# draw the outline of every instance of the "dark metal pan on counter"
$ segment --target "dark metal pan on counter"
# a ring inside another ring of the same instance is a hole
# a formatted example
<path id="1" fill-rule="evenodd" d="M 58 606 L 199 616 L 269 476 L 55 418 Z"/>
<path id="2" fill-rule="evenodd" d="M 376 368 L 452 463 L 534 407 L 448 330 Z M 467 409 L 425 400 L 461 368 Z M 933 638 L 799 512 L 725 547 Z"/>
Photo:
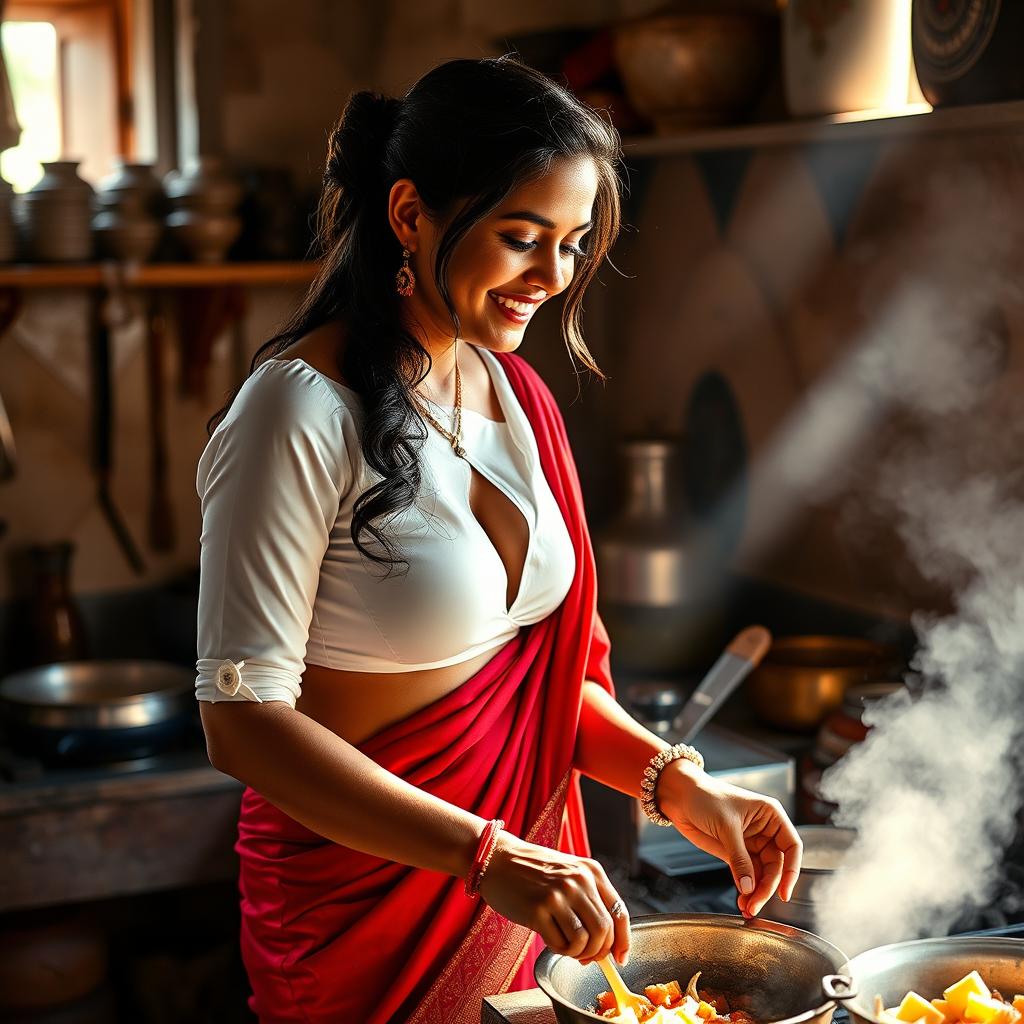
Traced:
<path id="1" fill-rule="evenodd" d="M 135 660 L 99 660 L 51 664 L 18 672 L 0 680 L 0 721 L 7 744 L 18 753 L 50 762 L 105 762 L 149 756 L 169 749 L 179 740 L 194 715 L 194 675 L 190 670 L 168 663 Z"/>
<path id="2" fill-rule="evenodd" d="M 646 985 L 677 980 L 683 987 L 696 971 L 702 971 L 700 986 L 724 993 L 733 1009 L 742 1009 L 758 1021 L 796 1024 L 828 1024 L 837 1001 L 824 995 L 822 978 L 844 972 L 847 958 L 841 951 L 820 937 L 782 924 L 727 915 L 703 914 L 641 916 L 632 920 L 629 964 L 619 970 L 628 988 L 638 993 Z M 551 1000 L 559 1024 L 582 1024 L 603 1019 L 588 1009 L 607 986 L 598 965 L 581 966 L 578 961 L 544 950 L 538 958 L 535 973 L 538 984 Z"/>

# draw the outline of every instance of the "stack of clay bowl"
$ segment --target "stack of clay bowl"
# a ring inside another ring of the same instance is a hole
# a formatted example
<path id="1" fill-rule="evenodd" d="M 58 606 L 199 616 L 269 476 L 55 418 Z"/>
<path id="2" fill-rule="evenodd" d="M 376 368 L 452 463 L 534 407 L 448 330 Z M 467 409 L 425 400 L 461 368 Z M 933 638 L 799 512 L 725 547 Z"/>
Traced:
<path id="1" fill-rule="evenodd" d="M 179 247 L 197 262 L 214 263 L 222 261 L 241 230 L 241 219 L 234 214 L 242 195 L 241 186 L 228 171 L 222 159 L 214 156 L 201 156 L 185 172 L 171 171 L 164 179 L 164 191 L 174 208 L 165 221 Z"/>
<path id="2" fill-rule="evenodd" d="M 42 164 L 44 174 L 32 189 L 18 197 L 15 215 L 22 235 L 26 259 L 35 262 L 86 262 L 93 256 L 93 241 L 91 229 L 93 190 L 77 173 L 78 161 L 64 160 Z"/>
<path id="3" fill-rule="evenodd" d="M 153 173 L 153 164 L 126 161 L 122 159 L 117 161 L 114 173 L 100 182 L 95 199 L 96 213 L 92 221 L 93 230 L 103 255 L 127 262 L 145 262 L 151 258 L 162 233 L 162 209 L 164 198 L 159 181 Z"/>
<path id="4" fill-rule="evenodd" d="M 853 685 L 846 690 L 841 707 L 829 715 L 818 730 L 813 747 L 802 757 L 799 765 L 798 812 L 802 821 L 812 824 L 828 823 L 837 807 L 823 798 L 820 790 L 823 773 L 843 757 L 851 748 L 865 739 L 872 728 L 864 722 L 865 712 L 874 704 L 907 687 L 902 682 L 879 681 Z"/>

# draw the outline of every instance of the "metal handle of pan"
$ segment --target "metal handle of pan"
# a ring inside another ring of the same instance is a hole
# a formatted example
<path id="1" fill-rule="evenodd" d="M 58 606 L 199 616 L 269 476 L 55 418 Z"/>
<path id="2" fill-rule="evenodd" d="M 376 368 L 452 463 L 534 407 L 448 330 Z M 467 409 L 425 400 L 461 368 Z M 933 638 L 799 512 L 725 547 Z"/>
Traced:
<path id="1" fill-rule="evenodd" d="M 826 997 L 841 1002 L 854 998 L 858 994 L 856 985 L 852 977 L 842 974 L 832 974 L 822 977 L 822 989 Z"/>

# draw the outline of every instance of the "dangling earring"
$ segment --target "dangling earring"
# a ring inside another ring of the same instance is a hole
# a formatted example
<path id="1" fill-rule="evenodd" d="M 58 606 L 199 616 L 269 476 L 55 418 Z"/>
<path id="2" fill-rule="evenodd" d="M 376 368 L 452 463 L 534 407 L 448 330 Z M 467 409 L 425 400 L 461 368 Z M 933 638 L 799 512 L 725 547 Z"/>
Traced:
<path id="1" fill-rule="evenodd" d="M 403 263 L 396 275 L 396 289 L 398 294 L 404 297 L 408 297 L 412 295 L 414 291 L 416 281 L 414 273 L 409 264 L 409 259 L 411 254 L 408 250 L 403 248 L 402 256 L 403 258 Z"/>

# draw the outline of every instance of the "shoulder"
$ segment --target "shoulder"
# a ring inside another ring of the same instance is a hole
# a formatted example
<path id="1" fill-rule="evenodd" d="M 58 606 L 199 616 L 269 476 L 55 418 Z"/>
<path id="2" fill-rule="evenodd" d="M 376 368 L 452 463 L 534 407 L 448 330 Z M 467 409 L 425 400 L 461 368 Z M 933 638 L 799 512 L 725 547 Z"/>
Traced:
<path id="1" fill-rule="evenodd" d="M 359 410 L 352 405 L 320 374 L 302 361 L 270 359 L 258 366 L 242 385 L 223 420 L 218 425 L 211 439 L 211 447 L 223 457 L 233 450 L 247 459 L 263 460 L 269 466 L 282 458 L 324 465 L 336 478 L 345 475 L 346 466 L 359 458 Z"/>

